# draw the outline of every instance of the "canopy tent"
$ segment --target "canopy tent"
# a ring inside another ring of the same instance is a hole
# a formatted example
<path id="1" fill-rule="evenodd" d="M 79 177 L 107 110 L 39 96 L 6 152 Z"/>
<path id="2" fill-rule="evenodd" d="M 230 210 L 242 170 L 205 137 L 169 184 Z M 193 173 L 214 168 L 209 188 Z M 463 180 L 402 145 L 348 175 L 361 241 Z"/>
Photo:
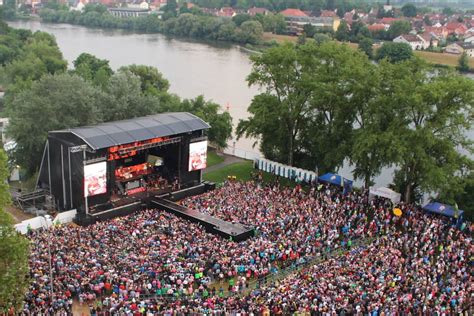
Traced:
<path id="1" fill-rule="evenodd" d="M 394 191 L 390 189 L 385 187 L 381 187 L 377 188 L 371 187 L 369 190 L 369 197 L 377 196 L 389 199 L 394 203 L 399 203 L 401 198 L 401 194 Z"/>
<path id="2" fill-rule="evenodd" d="M 339 175 L 331 173 L 327 173 L 319 177 L 320 182 L 324 182 L 339 186 L 344 188 L 344 192 L 348 192 L 352 191 L 353 181 L 345 178 Z"/>
<path id="3" fill-rule="evenodd" d="M 437 202 L 431 202 L 429 203 L 422 208 L 426 212 L 442 215 L 449 217 L 454 218 L 456 213 L 455 207 Z M 458 219 L 462 218 L 464 211 L 462 210 L 458 210 L 457 215 Z"/>

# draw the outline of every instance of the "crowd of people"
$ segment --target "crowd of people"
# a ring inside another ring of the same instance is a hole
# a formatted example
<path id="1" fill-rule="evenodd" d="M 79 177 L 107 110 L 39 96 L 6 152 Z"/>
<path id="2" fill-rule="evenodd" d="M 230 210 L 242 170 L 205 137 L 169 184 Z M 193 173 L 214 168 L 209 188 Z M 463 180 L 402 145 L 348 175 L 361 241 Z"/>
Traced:
<path id="1" fill-rule="evenodd" d="M 29 232 L 32 243 L 30 266 L 32 284 L 25 298 L 24 314 L 70 314 L 73 302 L 90 305 L 92 315 L 120 315 L 229 314 L 254 315 L 306 313 L 359 313 L 377 315 L 384 313 L 453 313 L 472 310 L 474 297 L 472 267 L 474 256 L 473 227 L 468 225 L 460 231 L 448 219 L 427 215 L 412 205 L 399 205 L 404 214 L 400 217 L 393 215 L 391 204 L 384 200 L 369 200 L 364 193 L 351 193 L 344 195 L 336 188 L 327 187 L 303 189 L 299 186 L 292 188 L 248 182 L 229 181 L 221 188 L 181 201 L 183 205 L 225 220 L 255 226 L 255 236 L 239 243 L 207 233 L 203 227 L 157 209 L 149 209 L 86 227 L 64 225 L 43 231 Z M 254 280 L 281 273 L 283 269 L 297 265 L 305 267 L 298 272 L 291 274 L 281 280 L 250 287 Z M 344 249 L 341 255 L 309 263 L 336 249 Z M 53 287 L 50 278 L 48 244 L 52 253 Z M 361 246 L 352 246 L 355 240 L 371 241 Z"/>

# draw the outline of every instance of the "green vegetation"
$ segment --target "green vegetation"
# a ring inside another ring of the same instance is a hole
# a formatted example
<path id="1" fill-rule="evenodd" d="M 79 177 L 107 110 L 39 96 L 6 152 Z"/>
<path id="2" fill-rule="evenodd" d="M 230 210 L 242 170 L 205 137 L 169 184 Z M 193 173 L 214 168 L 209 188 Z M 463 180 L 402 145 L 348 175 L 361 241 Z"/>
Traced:
<path id="1" fill-rule="evenodd" d="M 107 11 L 105 6 L 98 4 L 87 4 L 83 12 L 46 8 L 41 10 L 39 14 L 43 21 L 54 23 L 65 23 L 82 25 L 91 27 L 112 28 L 117 28 L 149 33 L 159 33 L 184 37 L 189 37 L 208 40 L 236 42 L 242 44 L 257 44 L 261 43 L 263 31 L 267 31 L 279 33 L 284 32 L 286 25 L 283 17 L 277 14 L 259 15 L 252 17 L 248 15 L 239 15 L 231 19 L 222 18 L 206 15 L 197 9 L 192 11 L 181 9 L 179 16 L 174 5 L 169 2 L 165 8 L 165 12 L 162 19 L 153 14 L 142 17 L 119 18 L 112 15 Z"/>
<path id="2" fill-rule="evenodd" d="M 29 247 L 28 240 L 22 236 L 15 230 L 13 218 L 4 209 L 10 202 L 9 188 L 7 182 L 8 175 L 7 162 L 7 157 L 4 151 L 0 149 L 0 247 L 0 314 L 17 314 L 21 309 L 25 293 L 29 286 L 28 271 L 28 251 Z"/>
<path id="3" fill-rule="evenodd" d="M 73 63 L 74 69 L 66 71 L 67 64 L 57 46 L 54 37 L 46 33 L 11 29 L 1 21 L 0 26 L 0 52 L 5 52 L 2 57 L 2 85 L 6 90 L 5 103 L 6 113 L 10 118 L 8 133 L 15 139 L 17 146 L 11 154 L 12 159 L 31 175 L 36 171 L 39 166 L 48 131 L 97 123 L 107 121 L 124 119 L 164 112 L 188 111 L 205 120 L 212 126 L 208 133 L 209 140 L 217 147 L 224 148 L 232 132 L 232 118 L 228 112 L 222 112 L 218 104 L 205 100 L 202 96 L 189 100 L 182 100 L 177 96 L 168 92 L 169 83 L 156 68 L 142 65 L 132 65 L 120 68 L 115 74 L 106 60 L 99 59 L 89 54 L 81 54 Z"/>
<path id="4" fill-rule="evenodd" d="M 402 12 L 405 17 L 415 17 L 417 14 L 417 8 L 414 4 L 410 3 L 406 3 L 401 9 Z"/>
<path id="5" fill-rule="evenodd" d="M 467 52 L 463 52 L 459 58 L 458 63 L 457 69 L 461 72 L 468 72 L 469 70 L 469 62 L 468 57 L 466 53 Z"/>
<path id="6" fill-rule="evenodd" d="M 237 181 L 248 181 L 253 179 L 253 175 L 255 175 L 258 171 L 253 168 L 253 161 L 242 161 L 244 162 L 239 162 L 225 166 L 214 171 L 208 172 L 203 174 L 203 179 L 207 181 L 218 183 L 222 183 L 227 180 L 229 176 L 235 176 Z M 262 178 L 263 182 L 268 183 L 274 182 L 277 178 L 281 185 L 293 187 L 297 184 L 296 183 L 286 178 L 280 178 L 273 174 L 265 172 L 262 172 Z"/>
<path id="7" fill-rule="evenodd" d="M 203 174 L 203 180 L 209 181 L 217 183 L 221 183 L 227 180 L 228 176 L 235 176 L 237 181 L 246 181 L 251 180 L 251 173 L 253 170 L 253 165 L 252 161 L 245 161 L 243 162 L 239 162 L 225 166 L 214 171 Z"/>
<path id="8" fill-rule="evenodd" d="M 209 167 L 220 164 L 221 163 L 225 160 L 224 156 L 217 154 L 215 150 L 209 150 L 207 156 L 207 167 Z"/>
<path id="9" fill-rule="evenodd" d="M 260 149 L 266 158 L 307 169 L 318 168 L 319 173 L 334 171 L 347 159 L 354 165 L 354 177 L 364 180 L 367 187 L 384 166 L 396 166 L 394 186 L 404 197 L 406 201 L 413 201 L 423 192 L 450 192 L 451 197 L 461 194 L 467 186 L 465 179 L 472 169 L 473 161 L 459 151 L 460 147 L 468 153 L 473 153 L 472 143 L 467 139 L 466 130 L 472 128 L 474 108 L 474 82 L 448 69 L 436 69 L 415 57 L 401 58 L 395 55 L 383 60 L 377 65 L 372 64 L 363 52 L 355 52 L 347 46 L 329 42 L 318 44 L 309 42 L 301 45 L 286 44 L 270 49 L 261 55 L 252 57 L 253 69 L 248 78 L 249 84 L 262 87 L 263 92 L 255 96 L 248 110 L 251 115 L 249 119 L 240 121 L 237 130 L 239 137 L 244 135 L 260 138 Z"/>
<path id="10" fill-rule="evenodd" d="M 413 56 L 413 52 L 411 48 L 408 44 L 404 43 L 386 42 L 376 51 L 375 59 L 379 61 L 385 59 L 393 63 L 399 62 L 411 59 Z"/>

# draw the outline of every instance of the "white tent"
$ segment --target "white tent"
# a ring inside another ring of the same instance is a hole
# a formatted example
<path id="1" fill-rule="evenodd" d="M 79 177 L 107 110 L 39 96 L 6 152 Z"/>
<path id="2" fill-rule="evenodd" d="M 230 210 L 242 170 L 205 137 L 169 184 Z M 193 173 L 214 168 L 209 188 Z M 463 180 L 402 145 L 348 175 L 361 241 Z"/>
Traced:
<path id="1" fill-rule="evenodd" d="M 377 196 L 389 199 L 394 203 L 399 203 L 401 198 L 401 194 L 394 191 L 390 189 L 385 187 L 381 187 L 377 188 L 371 187 L 369 191 L 369 197 Z"/>

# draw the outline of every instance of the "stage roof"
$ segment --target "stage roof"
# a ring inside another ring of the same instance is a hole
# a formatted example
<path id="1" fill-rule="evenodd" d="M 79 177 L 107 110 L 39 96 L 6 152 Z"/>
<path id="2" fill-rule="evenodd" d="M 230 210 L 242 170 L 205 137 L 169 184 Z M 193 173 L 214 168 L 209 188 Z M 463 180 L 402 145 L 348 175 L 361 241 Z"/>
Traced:
<path id="1" fill-rule="evenodd" d="M 171 113 L 165 113 L 136 118 L 126 120 L 103 123 L 96 125 L 49 132 L 52 133 L 71 133 L 80 138 L 94 150 L 106 148 L 113 146 L 125 144 L 160 137 L 168 136 L 211 128 L 208 124 L 196 116 L 187 112 L 175 112 Z"/>

